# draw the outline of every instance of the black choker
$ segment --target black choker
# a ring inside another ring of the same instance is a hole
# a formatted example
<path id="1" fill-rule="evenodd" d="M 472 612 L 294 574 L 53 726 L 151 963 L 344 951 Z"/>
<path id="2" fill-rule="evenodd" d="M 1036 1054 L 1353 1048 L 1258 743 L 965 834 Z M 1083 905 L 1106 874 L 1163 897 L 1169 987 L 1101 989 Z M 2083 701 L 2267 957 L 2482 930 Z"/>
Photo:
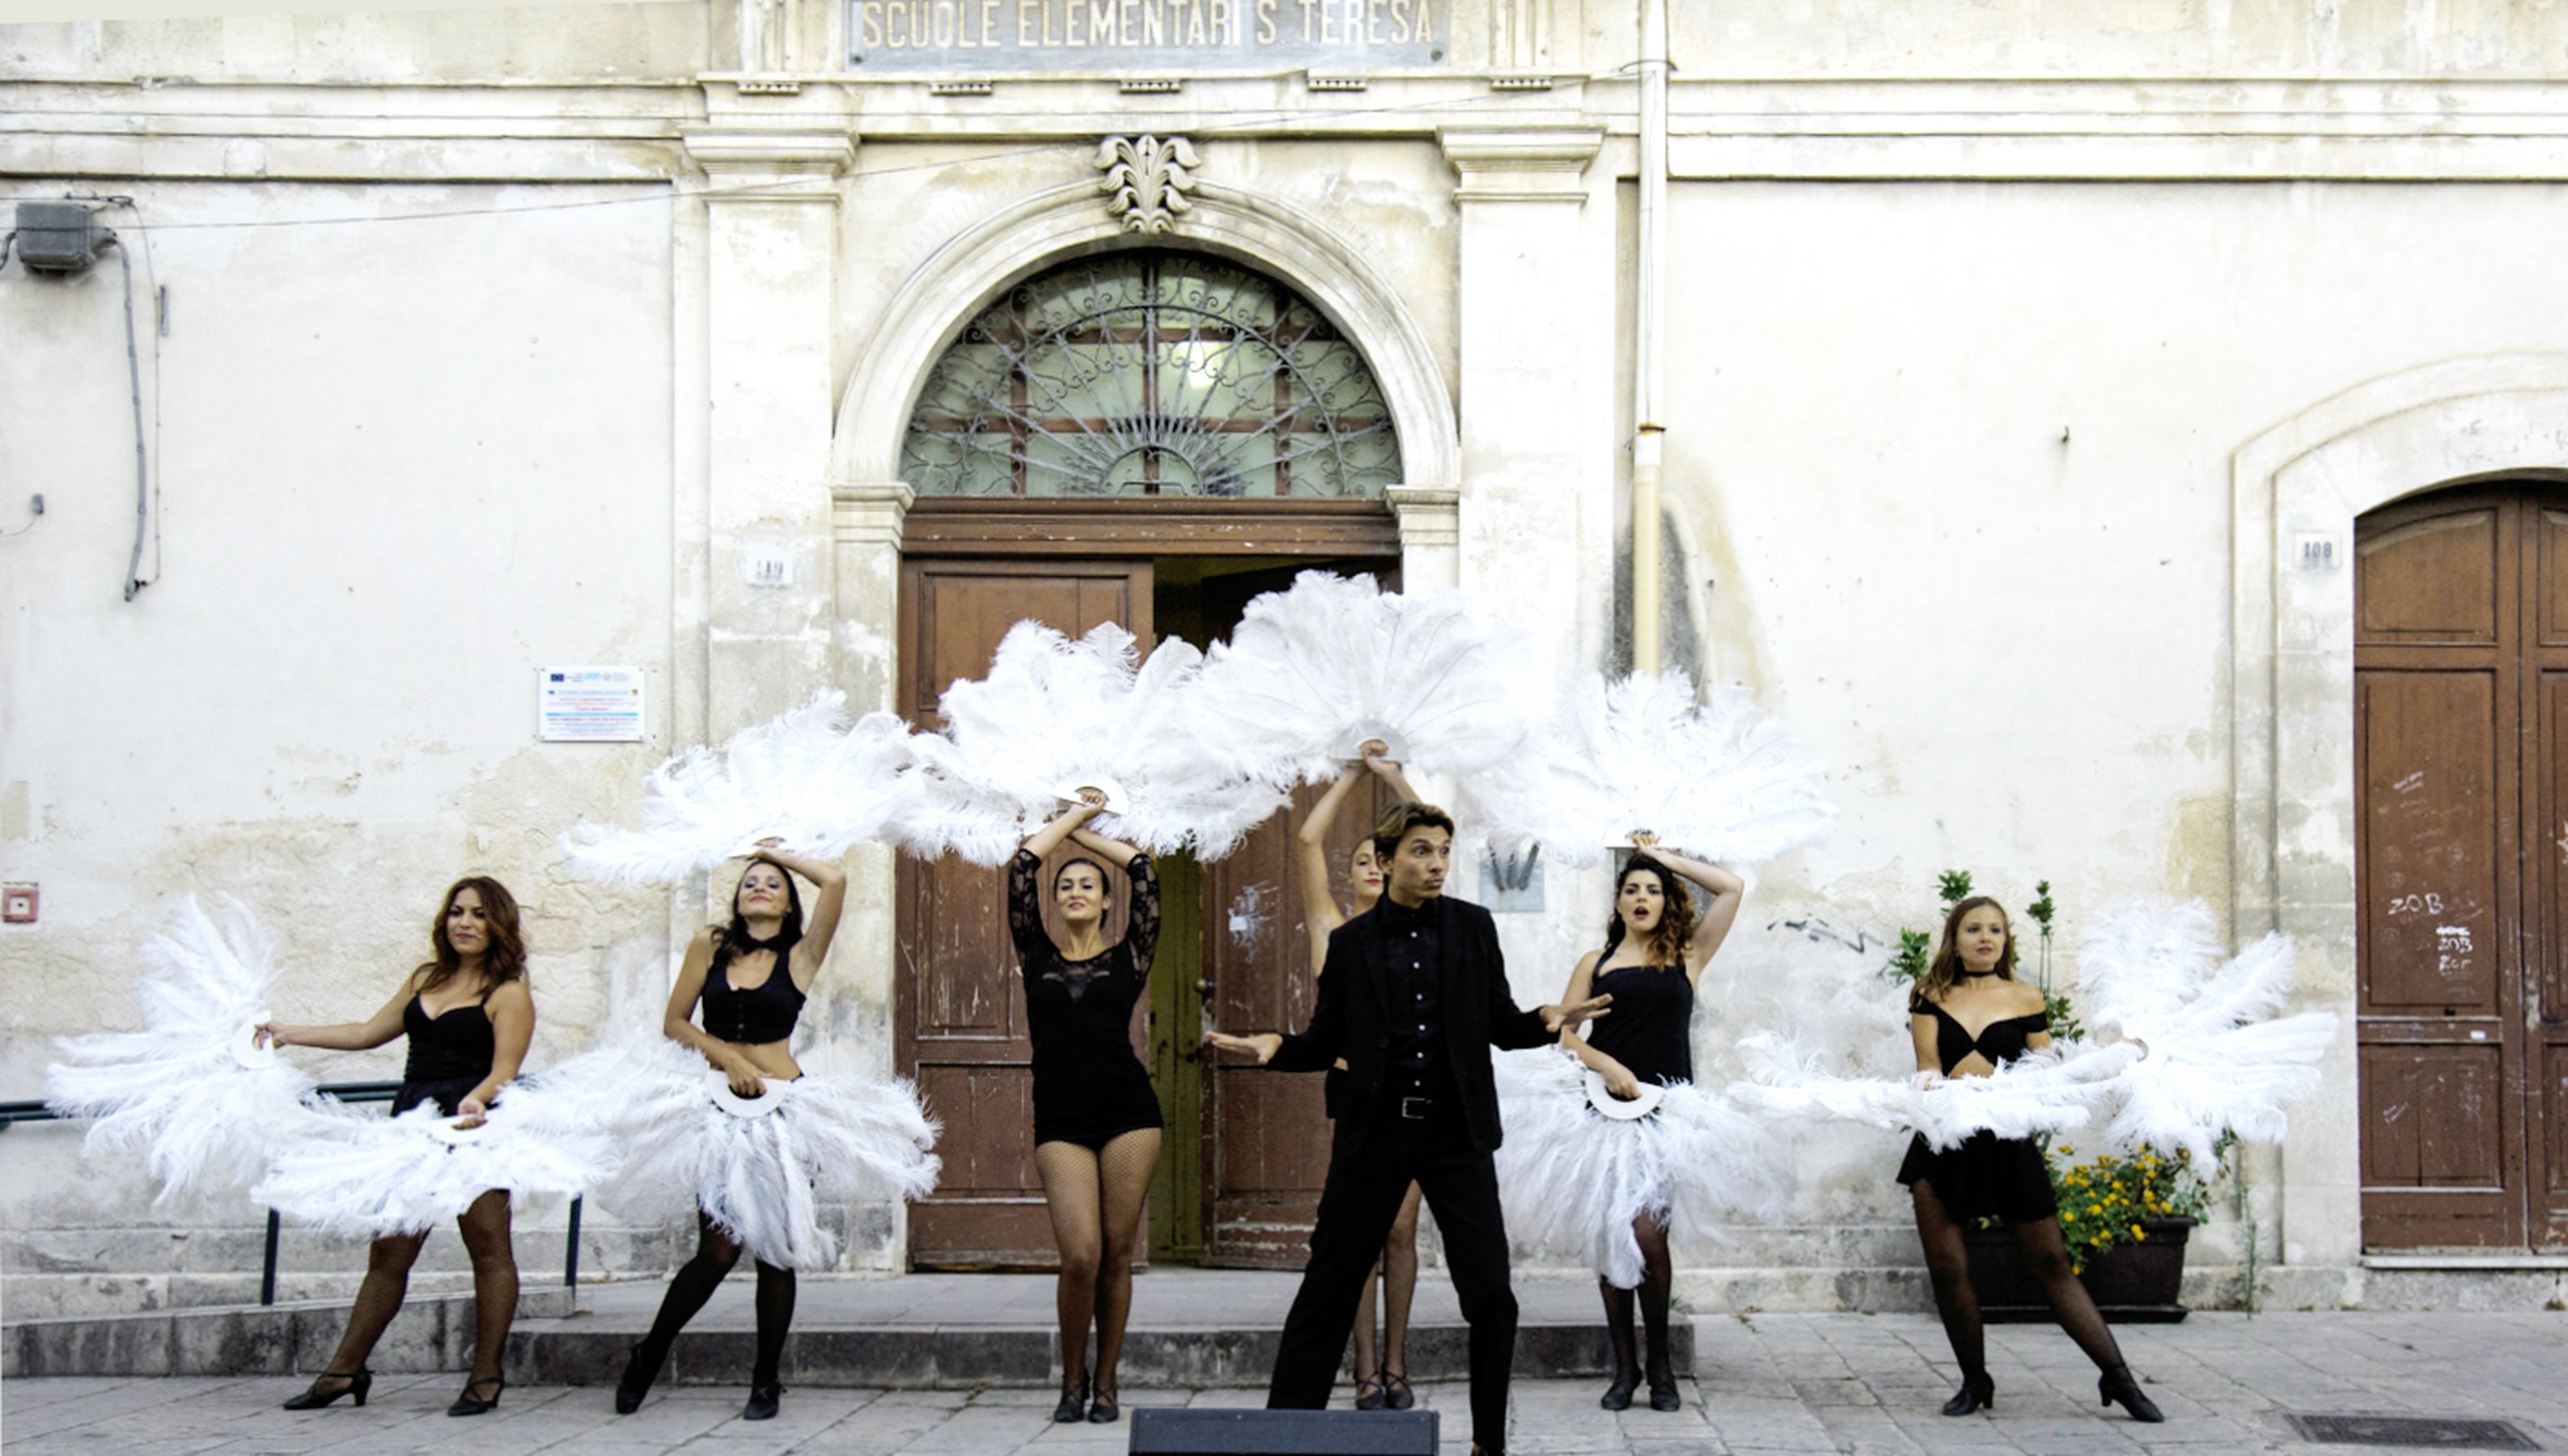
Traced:
<path id="1" fill-rule="evenodd" d="M 1980 978 L 2001 975 L 2000 968 L 1992 968 L 1985 971 L 1972 971 L 1965 969 L 1958 972 L 1960 976 L 1968 978 Z"/>

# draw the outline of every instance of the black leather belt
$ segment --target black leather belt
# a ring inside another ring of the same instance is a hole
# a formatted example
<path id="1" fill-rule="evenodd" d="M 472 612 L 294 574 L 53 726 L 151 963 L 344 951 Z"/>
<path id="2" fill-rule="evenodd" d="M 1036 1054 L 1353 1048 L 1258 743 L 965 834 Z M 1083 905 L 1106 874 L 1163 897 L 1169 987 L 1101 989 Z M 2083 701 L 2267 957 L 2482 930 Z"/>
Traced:
<path id="1" fill-rule="evenodd" d="M 1399 1110 L 1401 1117 L 1408 1120 L 1425 1120 L 1431 1116 L 1436 1106 L 1436 1099 L 1424 1096 L 1405 1096 L 1400 1099 Z"/>

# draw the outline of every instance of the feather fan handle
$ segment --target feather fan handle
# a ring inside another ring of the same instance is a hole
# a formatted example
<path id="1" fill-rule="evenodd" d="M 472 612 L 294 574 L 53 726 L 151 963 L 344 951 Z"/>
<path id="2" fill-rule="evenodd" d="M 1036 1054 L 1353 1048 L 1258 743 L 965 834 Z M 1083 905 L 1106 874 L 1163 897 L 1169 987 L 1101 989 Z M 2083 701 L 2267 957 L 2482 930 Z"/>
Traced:
<path id="1" fill-rule="evenodd" d="M 1638 828 L 1698 856 L 1731 863 L 1756 863 L 1816 839 L 1832 815 L 1817 766 L 1793 756 L 1779 727 L 1760 717 L 1746 693 L 1726 690 L 1701 703 L 1689 675 L 1672 670 L 1659 676 L 1636 675 L 1608 685 L 1599 675 L 1586 677 L 1563 702 L 1535 750 L 1517 767 L 1474 786 L 1473 809 L 1501 841 L 1534 841 L 1568 864 L 1596 864 Z"/>
<path id="2" fill-rule="evenodd" d="M 1203 736 L 1220 743 L 1239 772 L 1282 788 L 1333 777 L 1364 736 L 1397 738 L 1410 766 L 1433 774 L 1467 775 L 1489 768 L 1520 749 L 1527 727 L 1521 695 L 1503 672 L 1503 655 L 1492 630 L 1472 616 L 1458 593 L 1383 593 L 1372 577 L 1303 572 L 1287 591 L 1262 595 L 1250 601 L 1227 643 L 1216 646 L 1204 666 Z"/>
<path id="3" fill-rule="evenodd" d="M 955 852 L 979 864 L 1003 863 L 1023 836 L 1055 812 L 1065 788 L 1110 778 L 1124 788 L 1123 811 L 1098 818 L 1097 829 L 1158 853 L 1192 846 L 1202 858 L 1217 858 L 1282 804 L 1281 795 L 1249 782 L 1207 745 L 1198 728 L 1200 653 L 1180 640 L 1166 639 L 1142 661 L 1130 632 L 1110 622 L 1075 640 L 1038 622 L 1024 620 L 1004 636 L 984 678 L 954 682 L 939 701 L 945 728 L 915 740 L 921 772 L 920 798 L 907 823 L 909 843 L 921 853 Z"/>
<path id="4" fill-rule="evenodd" d="M 762 838 L 777 837 L 791 853 L 834 860 L 860 842 L 900 838 L 916 795 L 910 773 L 911 733 L 896 716 L 875 712 L 846 728 L 844 694 L 829 689 L 803 707 L 738 732 L 719 750 L 694 746 L 664 762 L 652 775 L 639 829 L 582 823 L 561 842 L 573 872 L 618 885 L 674 884 L 732 858 Z"/>

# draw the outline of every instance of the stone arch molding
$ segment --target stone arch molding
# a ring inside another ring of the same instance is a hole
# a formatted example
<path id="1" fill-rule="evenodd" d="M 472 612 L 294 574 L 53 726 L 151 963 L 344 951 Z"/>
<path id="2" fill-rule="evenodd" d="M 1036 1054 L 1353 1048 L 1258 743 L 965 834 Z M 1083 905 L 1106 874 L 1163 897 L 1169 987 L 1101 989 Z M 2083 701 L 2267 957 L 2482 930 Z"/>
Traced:
<path id="1" fill-rule="evenodd" d="M 969 319 L 1001 290 L 1056 261 L 1134 236 L 1090 179 L 1034 193 L 949 240 L 904 281 L 864 349 L 841 402 L 833 435 L 830 472 L 832 486 L 888 486 L 899 479 L 901 446 L 915 396 L 939 355 Z M 1317 219 L 1272 198 L 1196 180 L 1185 191 L 1187 207 L 1169 230 L 1147 234 L 1149 243 L 1201 247 L 1275 274 L 1320 308 L 1361 349 L 1392 412 L 1402 453 L 1404 478 L 1397 491 L 1456 491 L 1461 477 L 1458 430 L 1448 390 L 1427 341 L 1398 294 L 1358 251 Z"/>
<path id="2" fill-rule="evenodd" d="M 2352 1266 L 2360 1259 L 2360 1124 L 2353 1015 L 2356 1005 L 2354 531 L 2358 516 L 2404 496 L 2498 475 L 2568 475 L 2568 353 L 2471 356 L 2376 379 L 2315 405 L 2248 441 L 2233 455 L 2232 720 L 2235 786 L 2232 845 L 2233 933 L 2241 943 L 2278 928 L 2297 942 L 2301 1003 L 2339 1012 L 2340 1044 L 2323 1065 L 2321 1093 L 2294 1114 L 2294 1135 L 2284 1147 L 2283 1262 Z"/>

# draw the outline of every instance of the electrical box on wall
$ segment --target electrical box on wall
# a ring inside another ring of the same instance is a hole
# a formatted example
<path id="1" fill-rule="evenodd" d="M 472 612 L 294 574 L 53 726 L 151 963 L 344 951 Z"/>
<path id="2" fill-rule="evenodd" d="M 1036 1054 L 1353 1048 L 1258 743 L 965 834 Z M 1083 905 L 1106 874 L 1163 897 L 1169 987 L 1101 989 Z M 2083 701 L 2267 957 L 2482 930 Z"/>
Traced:
<path id="1" fill-rule="evenodd" d="M 98 253 L 115 235 L 97 223 L 90 207 L 74 202 L 21 202 L 17 204 L 14 223 L 18 257 L 31 272 L 65 274 L 83 271 L 92 266 Z"/>
<path id="2" fill-rule="evenodd" d="M 34 923 L 38 918 L 39 890 L 35 884 L 12 883 L 0 886 L 0 923 L 19 924 Z"/>

